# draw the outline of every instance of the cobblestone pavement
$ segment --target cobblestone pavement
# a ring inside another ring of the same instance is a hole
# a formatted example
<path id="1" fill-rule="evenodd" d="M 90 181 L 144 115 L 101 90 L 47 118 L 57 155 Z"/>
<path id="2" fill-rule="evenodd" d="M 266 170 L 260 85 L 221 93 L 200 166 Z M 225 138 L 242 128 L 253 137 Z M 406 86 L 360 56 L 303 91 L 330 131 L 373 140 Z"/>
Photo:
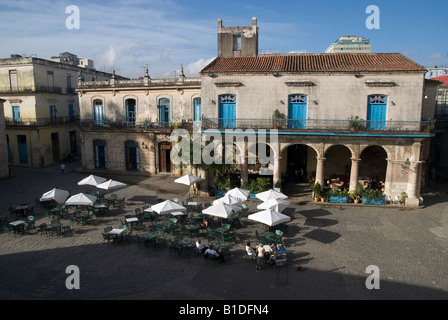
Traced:
<path id="1" fill-rule="evenodd" d="M 128 183 L 129 187 L 111 192 L 127 199 L 125 209 L 114 209 L 109 216 L 93 225 L 74 225 L 74 234 L 60 237 L 41 235 L 37 230 L 26 235 L 0 234 L 0 299 L 39 300 L 43 299 L 184 300 L 288 300 L 311 299 L 327 300 L 342 299 L 448 299 L 447 255 L 448 243 L 448 196 L 443 189 L 425 195 L 425 207 L 408 210 L 402 206 L 383 207 L 312 203 L 308 193 L 294 193 L 290 198 L 292 205 L 284 212 L 293 217 L 283 238 L 287 249 L 287 266 L 279 269 L 269 266 L 258 272 L 251 260 L 245 259 L 244 246 L 247 240 L 256 245 L 255 230 L 263 231 L 264 225 L 243 218 L 243 227 L 237 231 L 237 238 L 230 255 L 223 264 L 211 264 L 200 256 L 186 257 L 171 257 L 168 248 L 148 248 L 138 245 L 136 240 L 115 245 L 104 242 L 101 233 L 105 226 L 118 227 L 125 214 L 132 214 L 135 208 L 156 203 L 157 198 L 187 198 L 188 187 L 174 183 L 174 177 L 163 175 L 148 177 L 118 175 L 109 177 Z M 2 216 L 9 216 L 8 207 L 24 202 L 32 203 L 45 192 L 55 187 L 70 190 L 72 194 L 84 191 L 93 191 L 94 187 L 76 185 L 87 173 L 79 172 L 77 163 L 67 164 L 64 176 L 57 165 L 41 169 L 12 168 L 12 177 L 0 181 L 0 206 Z M 80 273 L 80 289 L 67 290 L 66 284 L 68 265 L 78 265 Z M 378 266 L 380 274 L 380 289 L 366 289 L 366 281 L 370 273 L 366 273 L 366 268 L 371 265 Z M 36 225 L 49 221 L 41 209 L 35 209 Z M 249 205 L 253 213 L 259 201 L 250 199 Z M 213 198 L 198 198 L 198 201 L 212 202 Z"/>

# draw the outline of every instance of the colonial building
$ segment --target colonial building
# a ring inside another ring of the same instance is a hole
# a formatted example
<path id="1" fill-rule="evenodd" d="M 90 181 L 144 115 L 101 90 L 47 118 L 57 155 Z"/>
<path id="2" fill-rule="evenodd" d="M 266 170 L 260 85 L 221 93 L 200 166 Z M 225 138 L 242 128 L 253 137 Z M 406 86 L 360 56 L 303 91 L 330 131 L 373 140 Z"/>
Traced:
<path id="1" fill-rule="evenodd" d="M 221 133 L 234 129 L 254 129 L 278 137 L 266 141 L 274 160 L 272 176 L 274 182 L 286 179 L 299 170 L 303 170 L 307 179 L 312 179 L 324 186 L 332 178 L 338 178 L 353 190 L 359 181 L 373 183 L 376 188 L 383 188 L 385 195 L 394 196 L 406 192 L 408 196 L 407 204 L 416 206 L 421 203 L 420 189 L 428 158 L 434 109 L 435 85 L 425 85 L 424 77 L 426 69 L 399 53 L 318 53 L 258 55 L 258 32 L 257 21 L 254 17 L 250 27 L 223 28 L 222 19 L 218 19 L 218 57 L 201 71 L 202 129 L 216 129 Z M 247 154 L 248 144 L 240 141 L 234 144 L 242 153 L 242 178 L 247 179 Z"/>
<path id="2" fill-rule="evenodd" d="M 190 128 L 194 120 L 199 120 L 201 116 L 201 82 L 199 78 L 186 78 L 182 70 L 178 78 L 151 79 L 146 68 L 144 77 L 136 80 L 130 80 L 124 81 L 113 78 L 108 81 L 80 81 L 77 88 L 80 99 L 80 109 L 81 113 L 80 126 L 82 142 L 82 167 L 87 170 L 123 172 L 141 174 L 153 174 L 162 173 L 181 174 L 183 168 L 173 165 L 170 157 L 172 146 L 170 139 L 172 129 L 181 127 Z"/>
<path id="3" fill-rule="evenodd" d="M 75 90 L 78 76 L 96 80 L 108 80 L 112 75 L 107 73 L 96 71 L 93 67 L 91 60 L 83 59 L 78 59 L 76 55 L 64 53 L 59 57 L 54 57 L 49 60 L 45 59 L 15 55 L 5 59 L 0 59 L 0 97 L 5 100 L 4 111 L 10 163 L 14 165 L 37 167 L 45 166 L 57 162 L 80 156 L 80 146 L 79 131 L 77 121 L 79 117 L 79 108 L 78 97 Z"/>
<path id="4" fill-rule="evenodd" d="M 8 156 L 8 149 L 6 135 L 5 122 L 4 120 L 3 105 L 5 101 L 6 100 L 0 99 L 0 178 L 5 177 L 9 175 Z"/>

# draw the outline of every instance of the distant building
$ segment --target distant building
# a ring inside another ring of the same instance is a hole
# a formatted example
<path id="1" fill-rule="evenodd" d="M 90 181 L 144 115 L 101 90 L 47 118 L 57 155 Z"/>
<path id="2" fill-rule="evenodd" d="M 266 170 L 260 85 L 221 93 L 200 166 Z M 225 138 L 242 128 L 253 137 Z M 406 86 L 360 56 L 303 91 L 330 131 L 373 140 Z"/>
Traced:
<path id="1" fill-rule="evenodd" d="M 4 99 L 4 112 L 10 164 L 33 167 L 40 167 L 66 160 L 74 159 L 80 156 L 81 144 L 78 125 L 79 115 L 79 107 L 78 96 L 75 90 L 77 86 L 77 81 L 79 77 L 97 81 L 110 79 L 113 74 L 96 71 L 93 67 L 93 63 L 69 53 L 63 53 L 58 57 L 44 59 L 33 57 L 23 57 L 19 55 L 13 55 L 9 58 L 0 59 L 0 98 Z"/>
<path id="2" fill-rule="evenodd" d="M 338 52 L 344 53 L 348 52 L 371 53 L 371 48 L 370 41 L 362 37 L 351 35 L 347 36 L 340 36 L 338 40 L 332 44 L 326 49 L 325 53 L 340 53 Z"/>
<path id="3" fill-rule="evenodd" d="M 448 75 L 448 68 L 441 67 L 437 67 L 437 66 L 433 68 L 427 68 L 427 73 L 425 74 L 425 78 L 428 79 L 434 79 L 434 78 L 443 76 Z"/>

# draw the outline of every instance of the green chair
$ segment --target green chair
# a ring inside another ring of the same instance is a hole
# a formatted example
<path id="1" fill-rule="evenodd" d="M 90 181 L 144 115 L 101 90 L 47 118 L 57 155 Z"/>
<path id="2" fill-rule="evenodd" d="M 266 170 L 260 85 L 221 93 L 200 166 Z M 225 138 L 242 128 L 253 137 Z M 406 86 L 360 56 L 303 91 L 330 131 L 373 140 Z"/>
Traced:
<path id="1" fill-rule="evenodd" d="M 72 224 L 72 220 L 70 219 L 68 220 L 66 225 L 62 226 L 62 232 L 64 235 L 68 233 L 74 234 L 73 233 Z"/>

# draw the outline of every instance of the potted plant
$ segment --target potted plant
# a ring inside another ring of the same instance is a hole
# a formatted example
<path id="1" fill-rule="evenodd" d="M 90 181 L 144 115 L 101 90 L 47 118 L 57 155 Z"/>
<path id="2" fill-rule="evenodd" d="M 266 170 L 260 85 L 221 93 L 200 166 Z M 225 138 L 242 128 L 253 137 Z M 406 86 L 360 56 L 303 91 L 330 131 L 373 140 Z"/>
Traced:
<path id="1" fill-rule="evenodd" d="M 361 126 L 361 121 L 360 123 L 359 118 L 357 115 L 354 119 L 353 116 L 350 121 L 350 127 L 352 131 L 358 131 Z"/>
<path id="2" fill-rule="evenodd" d="M 406 204 L 406 200 L 408 197 L 407 193 L 406 192 L 402 192 L 401 195 L 400 202 L 404 204 Z"/>
<path id="3" fill-rule="evenodd" d="M 349 198 L 349 193 L 347 190 L 343 190 L 343 191 L 336 188 L 328 192 L 328 201 L 334 203 L 347 203 Z"/>
<path id="4" fill-rule="evenodd" d="M 327 192 L 323 191 L 321 191 L 320 196 L 321 202 L 325 202 L 327 197 Z"/>
<path id="5" fill-rule="evenodd" d="M 273 114 L 274 128 L 274 129 L 278 129 L 279 125 L 279 119 L 281 118 L 281 114 L 279 110 L 277 109 L 275 109 Z"/>
<path id="6" fill-rule="evenodd" d="M 317 202 L 319 200 L 321 192 L 322 192 L 321 186 L 319 182 L 316 182 L 313 187 L 313 189 L 314 201 Z"/>
<path id="7" fill-rule="evenodd" d="M 381 191 L 379 190 L 367 189 L 363 191 L 362 196 L 362 200 L 363 204 L 372 204 L 376 205 L 385 204 L 385 198 Z"/>

